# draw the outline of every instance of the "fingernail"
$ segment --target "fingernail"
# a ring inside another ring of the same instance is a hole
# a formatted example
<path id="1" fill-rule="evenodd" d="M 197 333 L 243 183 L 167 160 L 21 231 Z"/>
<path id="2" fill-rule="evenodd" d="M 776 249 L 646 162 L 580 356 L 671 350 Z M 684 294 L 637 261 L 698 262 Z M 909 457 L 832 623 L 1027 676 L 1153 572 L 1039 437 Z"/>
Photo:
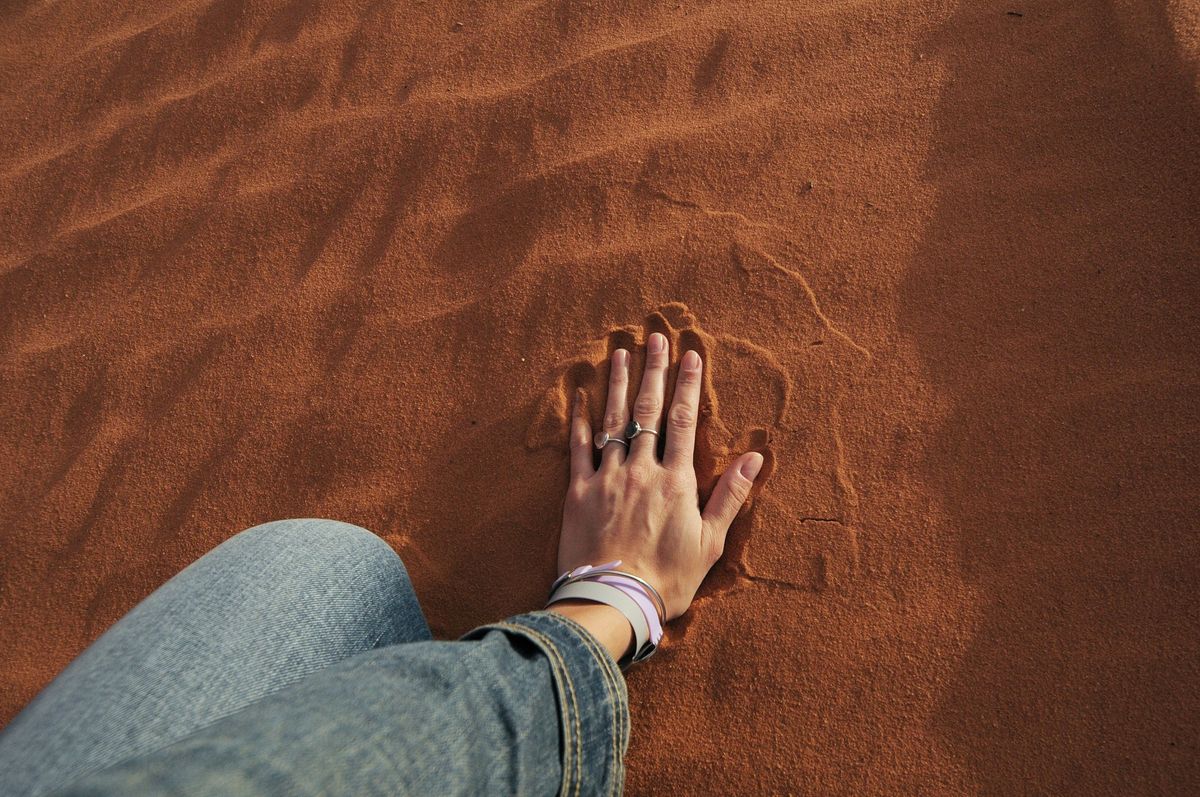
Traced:
<path id="1" fill-rule="evenodd" d="M 649 337 L 648 344 L 648 351 L 655 354 L 660 353 L 664 350 L 667 341 L 664 335 L 656 332 Z"/>
<path id="2" fill-rule="evenodd" d="M 619 367 L 624 367 L 628 362 L 629 353 L 623 349 L 617 349 L 614 353 L 614 364 Z"/>
<path id="3" fill-rule="evenodd" d="M 747 479 L 753 481 L 760 471 L 765 460 L 761 454 L 754 452 L 752 456 L 743 462 L 740 468 L 741 475 Z"/>
<path id="4" fill-rule="evenodd" d="M 693 350 L 689 350 L 684 356 L 682 360 L 682 366 L 690 371 L 700 367 L 700 356 Z"/>

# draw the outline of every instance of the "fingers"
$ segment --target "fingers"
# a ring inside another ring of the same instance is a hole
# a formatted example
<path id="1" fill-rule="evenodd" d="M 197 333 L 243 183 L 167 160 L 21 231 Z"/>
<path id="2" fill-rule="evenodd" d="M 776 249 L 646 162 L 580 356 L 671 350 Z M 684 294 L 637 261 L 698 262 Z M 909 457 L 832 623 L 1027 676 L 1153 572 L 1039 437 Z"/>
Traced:
<path id="1" fill-rule="evenodd" d="M 666 442 L 663 462 L 664 466 L 678 469 L 691 468 L 694 450 L 703 364 L 696 351 L 688 351 L 681 360 L 673 402 L 668 415 L 665 431 Z"/>
<path id="2" fill-rule="evenodd" d="M 590 426 L 586 412 L 585 395 L 583 389 L 577 389 L 573 400 L 571 425 L 569 435 L 570 461 L 570 474 L 572 479 L 587 478 L 594 474 L 592 455 L 592 448 L 593 444 Z"/>
<path id="3" fill-rule="evenodd" d="M 750 452 L 736 459 L 722 475 L 702 513 L 703 524 L 711 540 L 711 544 L 719 557 L 719 552 L 723 551 L 726 534 L 741 507 L 749 496 L 754 479 L 761 469 L 764 461 L 763 456 L 757 452 Z"/>
<path id="4" fill-rule="evenodd" d="M 617 349 L 612 353 L 606 409 L 602 428 L 611 437 L 623 440 L 623 433 L 628 421 L 628 415 L 626 411 L 629 376 L 630 353 L 623 349 Z M 626 454 L 627 446 L 614 442 L 606 445 L 602 453 L 601 468 L 612 467 L 623 462 Z"/>
<path id="5" fill-rule="evenodd" d="M 646 361 L 639 393 L 634 404 L 633 419 L 637 421 L 642 428 L 658 433 L 664 399 L 666 373 L 669 362 L 668 341 L 663 334 L 654 332 L 647 341 Z M 657 441 L 656 435 L 644 432 L 637 435 L 630 443 L 631 449 L 630 456 L 653 459 Z"/>

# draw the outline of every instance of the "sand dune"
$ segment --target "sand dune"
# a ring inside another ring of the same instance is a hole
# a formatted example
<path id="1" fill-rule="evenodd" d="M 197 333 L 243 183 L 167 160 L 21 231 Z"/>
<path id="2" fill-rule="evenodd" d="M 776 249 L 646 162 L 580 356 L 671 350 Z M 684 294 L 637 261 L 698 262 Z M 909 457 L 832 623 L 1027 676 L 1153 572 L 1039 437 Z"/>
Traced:
<path id="1" fill-rule="evenodd" d="M 159 583 L 239 529 L 276 517 L 333 516 L 379 532 L 404 556 L 438 637 L 538 605 L 551 578 L 565 468 L 566 397 L 579 385 L 598 397 L 607 353 L 658 330 L 709 359 L 698 466 L 705 491 L 730 457 L 751 446 L 767 454 L 769 471 L 691 613 L 668 630 L 668 647 L 629 677 L 634 719 L 627 789 L 634 794 L 1192 794 L 1200 787 L 1200 616 L 1197 612 L 1197 304 L 1200 245 L 1200 8 L 1186 2 L 901 3 L 897 2 L 430 2 L 183 0 L 114 4 L 13 1 L 0 10 L 0 706 L 7 721 L 80 650 Z"/>

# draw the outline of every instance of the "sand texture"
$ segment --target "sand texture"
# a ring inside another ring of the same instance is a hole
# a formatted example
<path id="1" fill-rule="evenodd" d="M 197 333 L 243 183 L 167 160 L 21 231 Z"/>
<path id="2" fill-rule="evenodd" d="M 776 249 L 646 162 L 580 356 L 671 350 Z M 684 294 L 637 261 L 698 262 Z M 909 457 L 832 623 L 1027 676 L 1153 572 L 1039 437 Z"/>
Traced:
<path id="1" fill-rule="evenodd" d="M 566 462 L 566 397 L 580 384 L 599 396 L 608 352 L 659 330 L 708 358 L 697 466 L 705 493 L 729 458 L 750 447 L 765 452 L 767 474 L 690 614 L 670 627 L 662 653 L 629 673 L 633 720 L 627 792 L 639 795 L 1200 794 L 1200 474 L 1200 80 L 1200 3 L 1185 0 L 652 2 L 645 0 L 499 2 L 338 0 L 6 0 L 0 11 L 0 722 L 7 721 L 89 642 L 165 579 L 243 527 L 282 517 L 338 517 L 378 532 L 404 557 L 437 637 L 539 606 L 552 577 Z"/>

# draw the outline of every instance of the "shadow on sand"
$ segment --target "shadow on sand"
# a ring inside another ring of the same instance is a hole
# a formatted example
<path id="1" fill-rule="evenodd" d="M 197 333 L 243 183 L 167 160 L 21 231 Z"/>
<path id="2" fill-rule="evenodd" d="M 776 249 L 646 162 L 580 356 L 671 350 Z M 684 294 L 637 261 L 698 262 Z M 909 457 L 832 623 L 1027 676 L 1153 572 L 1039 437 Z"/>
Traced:
<path id="1" fill-rule="evenodd" d="M 1196 525 L 1200 407 L 1196 391 L 1200 324 L 1200 120 L 1193 69 L 1181 60 L 1163 3 L 1143 0 L 1116 5 L 1106 2 L 1032 4 L 1018 16 L 1003 5 L 966 3 L 928 45 L 930 56 L 946 59 L 948 81 L 939 105 L 926 176 L 940 191 L 937 211 L 904 286 L 902 328 L 916 343 L 929 377 L 955 407 L 925 464 L 927 480 L 957 528 L 963 571 L 981 598 L 981 622 L 936 717 L 937 730 L 972 769 L 985 794 L 1084 794 L 1185 793 L 1200 783 L 1196 717 L 1200 717 L 1200 614 L 1194 598 L 1200 575 Z"/>

